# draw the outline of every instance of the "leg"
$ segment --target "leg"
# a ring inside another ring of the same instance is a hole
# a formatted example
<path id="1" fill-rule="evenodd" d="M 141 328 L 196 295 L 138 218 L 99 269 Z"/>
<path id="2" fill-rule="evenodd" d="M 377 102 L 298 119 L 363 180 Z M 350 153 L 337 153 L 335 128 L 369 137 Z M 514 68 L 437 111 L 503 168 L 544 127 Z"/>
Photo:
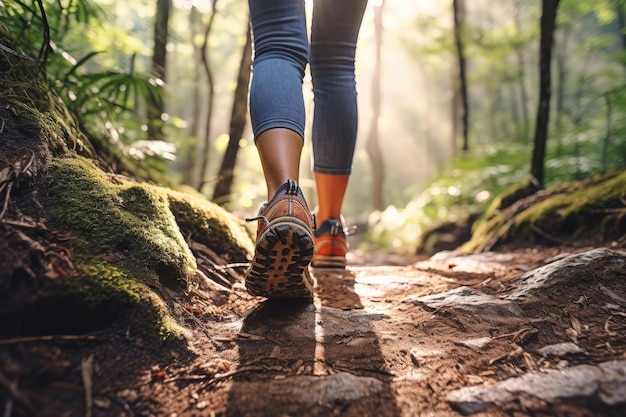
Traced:
<path id="1" fill-rule="evenodd" d="M 308 58 L 308 44 L 305 21 L 304 0 L 249 0 L 255 54 L 250 92 L 250 112 L 255 140 L 262 164 L 268 191 L 268 202 L 264 204 L 255 220 L 258 226 L 254 257 L 246 273 L 245 284 L 250 294 L 273 298 L 312 298 L 312 281 L 307 271 L 313 254 L 312 230 L 314 222 L 298 184 L 300 156 L 303 144 L 305 115 L 302 93 L 302 81 Z"/>
<path id="2" fill-rule="evenodd" d="M 290 179 L 298 181 L 300 160 L 303 142 L 296 132 L 283 128 L 273 128 L 262 132 L 256 140 L 256 144 L 260 157 L 266 182 L 268 195 L 268 200 L 275 194 L 280 186 Z"/>
<path id="3" fill-rule="evenodd" d="M 341 210 L 349 179 L 349 175 L 337 175 L 315 172 L 315 178 L 317 187 L 318 209 L 316 216 L 320 224 L 329 219 L 340 219 L 341 215 Z"/>
<path id="4" fill-rule="evenodd" d="M 311 67 L 315 104 L 313 127 L 314 168 L 318 191 L 318 202 L 319 206 L 318 219 L 320 223 L 328 219 L 339 219 L 350 172 L 355 147 L 358 121 L 356 84 L 354 70 L 356 43 L 367 0 L 350 0 L 339 2 L 335 0 L 315 0 L 311 39 Z"/>
<path id="5" fill-rule="evenodd" d="M 315 234 L 315 253 L 312 264 L 318 267 L 344 267 L 346 263 L 347 242 L 341 221 L 341 211 L 348 183 L 355 148 L 358 122 L 356 85 L 354 64 L 357 39 L 367 0 L 348 0 L 341 2 L 334 0 L 315 0 L 311 39 L 311 67 L 315 104 L 313 127 L 313 145 L 315 178 L 317 186 L 318 206 L 317 222 L 320 227 Z"/>
<path id="6" fill-rule="evenodd" d="M 255 140 L 262 164 L 268 189 L 268 201 L 287 179 L 298 180 L 300 157 L 303 143 L 305 120 L 305 112 L 302 94 L 302 81 L 308 60 L 309 48 L 307 37 L 304 0 L 249 0 L 250 14 L 254 40 L 254 54 L 253 73 L 250 91 L 250 113 Z"/>

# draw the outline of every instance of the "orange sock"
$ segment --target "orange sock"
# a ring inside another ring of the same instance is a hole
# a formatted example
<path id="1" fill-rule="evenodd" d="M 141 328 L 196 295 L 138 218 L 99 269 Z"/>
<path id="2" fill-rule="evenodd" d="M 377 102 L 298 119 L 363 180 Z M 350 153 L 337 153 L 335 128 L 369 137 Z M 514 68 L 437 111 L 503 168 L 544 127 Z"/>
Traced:
<path id="1" fill-rule="evenodd" d="M 345 194 L 347 189 L 349 177 L 348 175 L 336 175 L 315 173 L 315 178 L 317 187 L 318 209 L 316 216 L 318 225 L 329 219 L 335 219 L 340 220 L 341 216 L 341 211 Z"/>

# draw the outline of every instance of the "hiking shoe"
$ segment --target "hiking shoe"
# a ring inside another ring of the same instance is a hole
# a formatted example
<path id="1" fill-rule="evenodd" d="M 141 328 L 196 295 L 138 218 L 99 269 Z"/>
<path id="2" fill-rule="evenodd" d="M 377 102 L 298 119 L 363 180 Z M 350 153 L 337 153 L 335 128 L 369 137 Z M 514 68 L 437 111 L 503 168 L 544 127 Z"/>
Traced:
<path id="1" fill-rule="evenodd" d="M 262 206 L 258 216 L 247 221 L 258 221 L 258 227 L 254 258 L 246 273 L 245 284 L 249 293 L 256 296 L 263 296 L 269 298 L 306 298 L 311 299 L 313 294 L 313 282 L 308 270 L 314 251 L 314 246 L 312 232 L 314 228 L 314 219 L 306 203 L 300 188 L 294 180 L 289 180 L 281 186 L 271 200 Z"/>
<path id="2" fill-rule="evenodd" d="M 348 251 L 348 245 L 345 232 L 341 221 L 336 219 L 330 219 L 323 222 L 321 226 L 314 232 L 314 239 L 315 251 L 312 262 L 312 266 L 316 268 L 346 268 L 346 254 Z"/>

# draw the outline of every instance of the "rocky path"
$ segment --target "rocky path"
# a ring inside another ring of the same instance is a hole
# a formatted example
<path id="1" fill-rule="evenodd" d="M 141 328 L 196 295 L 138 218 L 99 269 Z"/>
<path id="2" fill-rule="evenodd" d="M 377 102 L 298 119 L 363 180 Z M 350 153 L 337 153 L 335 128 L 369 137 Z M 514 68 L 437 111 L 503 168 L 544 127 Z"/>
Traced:
<path id="1" fill-rule="evenodd" d="M 239 315 L 231 315 L 223 321 L 206 324 L 213 341 L 209 350 L 205 341 L 197 339 L 198 359 L 190 365 L 168 369 L 168 377 L 135 394 L 145 402 L 158 383 L 165 398 L 174 390 L 179 390 L 175 400 L 151 409 L 155 415 L 300 416 L 357 416 L 554 415 L 622 415 L 626 407 L 626 257 L 618 252 L 597 250 L 547 259 L 536 253 L 488 254 L 460 257 L 444 252 L 426 261 L 403 267 L 353 267 L 346 271 L 315 271 L 317 292 L 314 305 L 247 300 L 253 304 Z"/>
<path id="2" fill-rule="evenodd" d="M 196 324 L 187 349 L 156 353 L 137 361 L 137 354 L 148 348 L 139 340 L 116 354 L 91 350 L 93 388 L 85 389 L 85 359 L 71 367 L 75 382 L 64 381 L 64 390 L 51 383 L 47 392 L 56 392 L 56 415 L 125 416 L 360 416 L 480 416 L 517 415 L 622 416 L 626 407 L 626 253 L 597 248 L 573 253 L 526 251 L 463 256 L 446 253 L 406 266 L 354 266 L 345 271 L 315 271 L 316 295 L 314 304 L 271 302 L 247 296 L 240 284 L 228 293 L 218 291 L 205 297 L 204 308 L 212 314 L 195 314 L 189 321 Z M 73 356 L 88 356 L 86 347 Z M 71 406 L 63 408 L 64 397 Z"/>

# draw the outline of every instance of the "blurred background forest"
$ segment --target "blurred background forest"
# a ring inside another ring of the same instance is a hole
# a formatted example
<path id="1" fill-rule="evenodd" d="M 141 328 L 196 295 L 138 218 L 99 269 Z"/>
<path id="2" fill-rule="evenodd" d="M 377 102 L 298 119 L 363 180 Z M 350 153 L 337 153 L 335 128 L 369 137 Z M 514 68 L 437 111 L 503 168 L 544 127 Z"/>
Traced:
<path id="1" fill-rule="evenodd" d="M 543 2 L 527 0 L 502 0 L 442 1 L 370 0 L 362 27 L 357 52 L 357 73 L 360 112 L 359 139 L 344 213 L 348 223 L 366 226 L 360 242 L 400 252 L 411 251 L 422 231 L 440 222 L 483 212 L 495 195 L 530 176 L 540 90 L 540 24 Z M 0 0 L 0 22 L 15 38 L 19 50 L 4 51 L 40 57 L 50 85 L 66 103 L 97 151 L 114 169 L 177 188 L 194 189 L 244 218 L 256 212 L 266 192 L 246 113 L 245 101 L 250 73 L 250 45 L 246 0 Z M 626 167 L 626 0 L 560 0 L 552 52 L 552 91 L 543 187 Z M 309 146 L 305 147 L 301 181 L 311 205 L 315 205 Z M 304 88 L 307 108 L 312 111 L 310 80 L 306 78 Z"/>

